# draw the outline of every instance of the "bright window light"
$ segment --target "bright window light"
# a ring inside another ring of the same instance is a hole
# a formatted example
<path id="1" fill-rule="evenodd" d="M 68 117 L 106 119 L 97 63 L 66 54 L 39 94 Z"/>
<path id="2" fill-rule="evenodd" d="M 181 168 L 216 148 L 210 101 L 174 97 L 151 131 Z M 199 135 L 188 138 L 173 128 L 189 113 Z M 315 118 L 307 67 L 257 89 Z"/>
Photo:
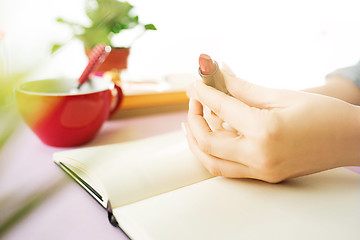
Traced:
<path id="1" fill-rule="evenodd" d="M 225 62 L 241 77 L 255 83 L 271 87 L 299 89 L 321 84 L 326 73 L 340 67 L 352 64 L 360 60 L 359 52 L 360 44 L 360 19 L 356 0 L 313 1 L 257 0 L 253 1 L 241 0 L 224 0 L 220 1 L 202 0 L 185 0 L 179 1 L 157 0 L 131 0 L 141 21 L 154 23 L 159 31 L 148 32 L 132 45 L 126 77 L 139 79 L 146 78 L 155 78 L 174 73 L 197 73 L 198 56 L 202 53 L 210 54 L 219 62 Z M 83 6 L 84 0 L 50 0 L 2 0 L 0 4 L 0 27 L 5 33 L 6 46 L 12 70 L 31 68 L 37 68 L 35 76 L 41 78 L 65 76 L 76 77 L 81 73 L 87 61 L 80 42 L 75 40 L 54 56 L 48 57 L 49 48 L 52 42 L 69 40 L 70 32 L 65 26 L 56 23 L 55 18 L 60 16 L 75 21 L 86 21 Z"/>

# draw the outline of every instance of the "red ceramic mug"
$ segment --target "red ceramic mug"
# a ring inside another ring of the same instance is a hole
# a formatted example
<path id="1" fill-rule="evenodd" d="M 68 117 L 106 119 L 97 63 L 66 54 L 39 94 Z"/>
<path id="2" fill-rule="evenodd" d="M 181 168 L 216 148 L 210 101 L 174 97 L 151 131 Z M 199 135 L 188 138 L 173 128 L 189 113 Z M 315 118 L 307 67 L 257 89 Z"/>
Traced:
<path id="1" fill-rule="evenodd" d="M 83 84 L 80 91 L 77 91 L 73 83 L 76 81 L 70 81 L 55 79 L 31 81 L 20 84 L 15 91 L 18 109 L 26 123 L 41 140 L 46 144 L 51 146 L 64 147 L 74 146 L 83 144 L 93 139 L 105 121 L 118 109 L 123 97 L 123 93 L 120 87 L 99 77 Z"/>

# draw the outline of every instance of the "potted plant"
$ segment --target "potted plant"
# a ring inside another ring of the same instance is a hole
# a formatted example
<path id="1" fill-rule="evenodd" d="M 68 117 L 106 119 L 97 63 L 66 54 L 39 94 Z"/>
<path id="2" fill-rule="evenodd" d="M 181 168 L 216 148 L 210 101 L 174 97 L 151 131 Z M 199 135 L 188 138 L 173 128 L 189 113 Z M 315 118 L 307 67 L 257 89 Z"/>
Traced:
<path id="1" fill-rule="evenodd" d="M 130 46 L 114 46 L 113 41 L 113 37 L 121 32 L 121 31 L 131 29 L 137 26 L 142 26 L 142 31 L 135 40 L 148 30 L 156 30 L 156 27 L 152 24 L 141 24 L 137 15 L 133 14 L 132 10 L 135 7 L 127 2 L 115 0 L 86 0 L 86 14 L 90 21 L 89 25 L 84 25 L 67 21 L 59 17 L 57 21 L 61 23 L 66 24 L 72 28 L 73 32 L 73 37 L 80 39 L 84 43 L 85 52 L 88 54 L 94 46 L 101 43 L 111 46 L 112 50 L 106 59 L 96 70 L 98 72 L 103 72 L 113 70 L 121 70 L 127 68 L 127 59 L 130 50 Z M 64 44 L 54 44 L 52 48 L 52 53 L 59 49 Z"/>

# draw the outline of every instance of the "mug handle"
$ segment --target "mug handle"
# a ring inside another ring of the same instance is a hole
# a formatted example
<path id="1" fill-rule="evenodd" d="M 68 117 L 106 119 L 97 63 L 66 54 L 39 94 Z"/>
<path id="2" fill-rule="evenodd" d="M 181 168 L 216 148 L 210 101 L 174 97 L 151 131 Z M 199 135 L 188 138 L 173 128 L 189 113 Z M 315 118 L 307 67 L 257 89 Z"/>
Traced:
<path id="1" fill-rule="evenodd" d="M 115 103 L 111 110 L 110 109 L 109 117 L 107 118 L 111 118 L 117 111 L 118 110 L 123 99 L 123 97 L 124 95 L 122 90 L 121 87 L 114 83 L 114 89 L 110 89 L 110 90 L 112 94 L 113 98 L 115 98 Z M 113 90 L 117 91 L 116 92 L 115 95 Z"/>

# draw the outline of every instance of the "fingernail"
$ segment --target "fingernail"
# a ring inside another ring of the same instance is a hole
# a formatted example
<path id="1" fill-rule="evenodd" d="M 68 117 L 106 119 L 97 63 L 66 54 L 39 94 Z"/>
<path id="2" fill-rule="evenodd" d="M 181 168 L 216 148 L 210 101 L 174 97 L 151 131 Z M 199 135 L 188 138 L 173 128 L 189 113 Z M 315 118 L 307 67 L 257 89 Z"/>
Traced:
<path id="1" fill-rule="evenodd" d="M 181 127 L 186 137 L 187 134 L 186 127 L 184 122 L 181 122 Z"/>
<path id="2" fill-rule="evenodd" d="M 222 67 L 221 67 L 223 71 L 224 72 L 231 76 L 235 76 L 234 77 L 236 76 L 235 73 L 231 70 L 229 66 L 224 63 L 222 63 Z"/>

